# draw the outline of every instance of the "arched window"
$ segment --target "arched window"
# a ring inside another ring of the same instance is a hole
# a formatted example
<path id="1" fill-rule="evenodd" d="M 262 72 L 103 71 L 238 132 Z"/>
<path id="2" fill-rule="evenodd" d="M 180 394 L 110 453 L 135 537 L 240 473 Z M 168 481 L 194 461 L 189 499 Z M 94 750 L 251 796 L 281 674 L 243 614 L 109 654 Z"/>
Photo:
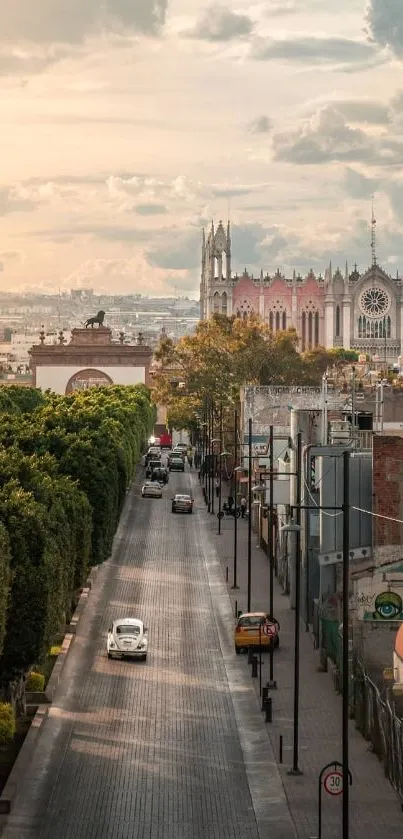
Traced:
<path id="1" fill-rule="evenodd" d="M 282 315 L 282 329 L 285 330 L 286 330 L 287 326 L 286 325 L 286 312 L 284 311 Z"/>
<path id="2" fill-rule="evenodd" d="M 308 319 L 308 346 L 312 348 L 313 332 L 313 317 L 312 312 L 309 312 Z"/>
<path id="3" fill-rule="evenodd" d="M 269 318 L 269 327 L 273 332 L 273 313 L 274 312 L 270 311 Z"/>
<path id="4" fill-rule="evenodd" d="M 363 335 L 362 329 L 363 331 L 362 322 L 362 316 L 359 316 L 358 321 L 358 337 L 362 339 Z M 337 332 L 336 330 L 336 334 L 337 336 Z"/>
<path id="5" fill-rule="evenodd" d="M 315 346 L 319 346 L 319 313 L 317 310 L 314 317 L 314 340 Z"/>
<path id="6" fill-rule="evenodd" d="M 219 292 L 215 292 L 213 298 L 213 312 L 215 313 L 219 313 L 220 311 L 220 296 Z"/>
<path id="7" fill-rule="evenodd" d="M 388 315 L 387 320 L 386 327 L 387 337 L 390 338 L 391 336 L 391 317 L 389 316 Z"/>
<path id="8" fill-rule="evenodd" d="M 276 312 L 275 320 L 276 326 L 276 330 L 277 332 L 280 328 L 280 313 L 278 312 Z"/>
<path id="9" fill-rule="evenodd" d="M 306 346 L 306 314 L 304 311 L 302 314 L 302 351 L 304 351 Z"/>
<path id="10" fill-rule="evenodd" d="M 226 315 L 227 313 L 227 293 L 225 292 L 224 291 L 221 297 L 221 308 L 222 314 Z"/>
<path id="11" fill-rule="evenodd" d="M 340 337 L 340 307 L 338 304 L 336 307 L 336 314 L 335 333 L 336 337 Z"/>

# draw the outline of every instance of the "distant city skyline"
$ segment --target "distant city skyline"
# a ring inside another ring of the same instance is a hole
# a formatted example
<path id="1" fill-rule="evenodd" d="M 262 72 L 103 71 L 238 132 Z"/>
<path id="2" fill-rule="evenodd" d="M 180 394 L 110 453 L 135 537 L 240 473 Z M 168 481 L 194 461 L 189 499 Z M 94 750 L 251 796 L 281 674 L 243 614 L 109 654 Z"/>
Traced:
<path id="1" fill-rule="evenodd" d="M 330 260 L 343 269 L 346 260 L 364 270 L 372 262 L 369 247 L 372 195 L 376 209 L 378 260 L 388 274 L 403 270 L 403 86 L 400 82 L 403 56 L 403 4 L 395 0 L 236 0 L 207 5 L 200 0 L 150 0 L 128 4 L 119 0 L 73 2 L 66 7 L 64 0 L 36 0 L 34 17 L 30 12 L 32 0 L 24 0 L 0 9 L 0 74 L 2 82 L 2 127 L 0 143 L 0 291 L 68 292 L 71 288 L 92 287 L 97 294 L 141 293 L 156 297 L 186 295 L 196 301 L 199 292 L 202 230 L 214 220 L 232 221 L 233 270 L 300 272 L 324 272 Z"/>

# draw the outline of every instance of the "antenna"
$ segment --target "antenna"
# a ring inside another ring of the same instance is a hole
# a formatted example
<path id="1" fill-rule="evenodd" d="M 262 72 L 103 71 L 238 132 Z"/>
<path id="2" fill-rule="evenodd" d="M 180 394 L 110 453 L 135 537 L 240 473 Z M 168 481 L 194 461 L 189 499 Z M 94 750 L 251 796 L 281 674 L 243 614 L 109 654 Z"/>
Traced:
<path id="1" fill-rule="evenodd" d="M 377 265 L 376 252 L 376 221 L 374 213 L 374 199 L 372 196 L 372 206 L 371 229 L 371 245 L 372 263 L 372 267 L 375 267 Z"/>

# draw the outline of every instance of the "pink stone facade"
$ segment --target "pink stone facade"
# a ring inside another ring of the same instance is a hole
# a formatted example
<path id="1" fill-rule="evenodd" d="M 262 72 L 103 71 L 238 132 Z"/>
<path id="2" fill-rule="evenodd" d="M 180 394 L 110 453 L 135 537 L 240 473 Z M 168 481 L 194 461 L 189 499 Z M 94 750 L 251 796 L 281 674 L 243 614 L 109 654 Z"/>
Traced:
<path id="1" fill-rule="evenodd" d="M 278 268 L 273 274 L 261 272 L 256 278 L 245 269 L 241 275 L 231 273 L 231 232 L 230 225 L 225 229 L 220 221 L 216 230 L 213 223 L 207 237 L 203 230 L 200 294 L 200 314 L 202 321 L 217 313 L 244 317 L 255 312 L 275 331 L 294 328 L 299 336 L 299 346 L 302 351 L 318 346 L 351 348 L 368 355 L 376 362 L 381 358 L 387 364 L 396 363 L 402 353 L 403 335 L 403 285 L 398 273 L 395 278 L 387 274 L 373 259 L 370 267 L 360 274 L 356 265 L 350 274 L 347 263 L 343 273 L 338 268 L 333 272 L 331 261 L 323 273 L 316 274 L 311 270 L 306 276 L 293 271 L 291 278 L 286 276 Z"/>

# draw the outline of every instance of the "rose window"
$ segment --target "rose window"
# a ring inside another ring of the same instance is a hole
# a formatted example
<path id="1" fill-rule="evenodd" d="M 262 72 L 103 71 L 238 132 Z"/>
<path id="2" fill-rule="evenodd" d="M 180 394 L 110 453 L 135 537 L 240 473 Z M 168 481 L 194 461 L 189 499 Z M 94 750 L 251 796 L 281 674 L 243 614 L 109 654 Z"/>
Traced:
<path id="1" fill-rule="evenodd" d="M 376 287 L 371 287 L 363 292 L 360 299 L 360 305 L 363 312 L 369 317 L 377 318 L 377 317 L 385 315 L 389 308 L 390 304 L 388 295 L 382 288 Z"/>

